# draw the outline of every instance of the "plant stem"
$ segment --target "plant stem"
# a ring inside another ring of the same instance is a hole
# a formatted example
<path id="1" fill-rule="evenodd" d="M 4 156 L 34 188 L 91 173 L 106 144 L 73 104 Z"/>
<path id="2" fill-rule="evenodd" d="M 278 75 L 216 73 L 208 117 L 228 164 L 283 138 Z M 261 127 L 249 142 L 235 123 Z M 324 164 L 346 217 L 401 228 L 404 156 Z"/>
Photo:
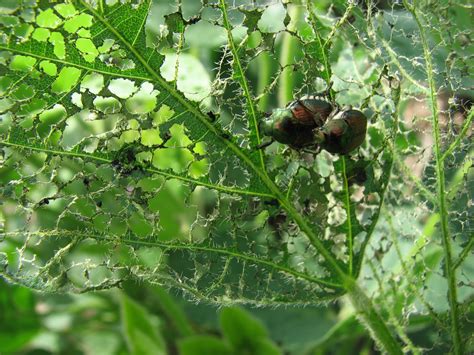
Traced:
<path id="1" fill-rule="evenodd" d="M 416 355 L 421 354 L 420 349 L 416 348 L 411 340 L 406 333 L 399 321 L 391 305 L 387 304 L 386 299 L 390 299 L 388 296 L 388 291 L 385 290 L 382 279 L 378 273 L 376 268 L 372 260 L 368 260 L 368 264 L 377 283 L 381 297 L 380 298 L 380 302 L 388 314 L 388 319 L 394 328 L 398 336 L 406 345 L 410 350 L 412 354 Z M 396 297 L 396 293 L 394 293 L 393 297 Z"/>
<path id="2" fill-rule="evenodd" d="M 433 131 L 435 140 L 435 144 L 434 148 L 436 163 L 437 187 L 438 207 L 441 219 L 442 238 L 445 260 L 445 268 L 448 285 L 448 296 L 450 307 L 451 329 L 451 335 L 453 340 L 454 350 L 454 354 L 463 354 L 463 348 L 460 334 L 459 313 L 457 298 L 457 285 L 455 271 L 452 258 L 451 239 L 448 224 L 448 213 L 446 205 L 444 165 L 441 150 L 441 143 L 440 130 L 438 118 L 438 112 L 436 88 L 433 73 L 434 72 L 424 26 L 421 22 L 414 5 L 409 5 L 407 0 L 403 0 L 404 6 L 412 15 L 419 29 L 426 65 L 426 69 L 429 86 L 429 98 L 431 103 Z"/>
<path id="3" fill-rule="evenodd" d="M 389 354 L 401 354 L 403 353 L 398 343 L 393 336 L 384 321 L 376 310 L 371 300 L 364 292 L 355 281 L 347 283 L 348 296 L 355 309 L 357 314 L 361 319 L 363 324 L 369 331 L 372 337 L 380 348 L 387 352 Z"/>
<path id="4" fill-rule="evenodd" d="M 347 217 L 347 235 L 349 255 L 349 274 L 352 275 L 353 273 L 353 236 L 351 216 L 350 195 L 350 191 L 349 189 L 346 168 L 346 156 L 341 156 L 342 164 L 342 171 L 343 183 L 344 197 L 345 201 L 344 202 Z"/>
<path id="5" fill-rule="evenodd" d="M 257 146 L 261 144 L 261 139 L 259 129 L 257 113 L 253 97 L 251 95 L 249 85 L 245 75 L 245 71 L 240 60 L 238 47 L 236 47 L 232 33 L 232 27 L 229 20 L 227 12 L 226 5 L 224 0 L 220 0 L 220 7 L 223 19 L 223 23 L 227 33 L 228 42 L 233 58 L 233 65 L 235 76 L 241 87 L 247 103 L 247 112 L 249 121 L 249 125 L 255 136 L 254 138 Z M 258 152 L 261 168 L 266 175 L 266 166 L 263 152 L 260 148 Z"/>
<path id="6" fill-rule="evenodd" d="M 463 127 L 461 131 L 457 136 L 455 140 L 443 154 L 442 157 L 443 161 L 450 155 L 461 142 L 464 137 L 467 133 L 471 126 L 471 123 L 473 119 L 474 115 L 474 109 L 471 109 L 464 123 Z"/>

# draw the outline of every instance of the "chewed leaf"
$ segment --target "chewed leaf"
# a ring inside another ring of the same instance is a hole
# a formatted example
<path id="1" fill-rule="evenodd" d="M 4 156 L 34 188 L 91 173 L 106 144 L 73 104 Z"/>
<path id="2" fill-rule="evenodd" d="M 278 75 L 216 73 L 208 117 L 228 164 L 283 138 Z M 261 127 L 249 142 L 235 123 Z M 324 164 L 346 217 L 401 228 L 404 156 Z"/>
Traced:
<path id="1" fill-rule="evenodd" d="M 114 79 L 110 81 L 108 88 L 111 92 L 117 96 L 122 99 L 126 99 L 129 97 L 139 89 L 136 87 L 134 82 L 130 80 L 124 79 Z"/>
<path id="2" fill-rule="evenodd" d="M 36 21 L 37 25 L 44 28 L 49 28 L 53 29 L 57 28 L 60 24 L 61 23 L 61 19 L 55 14 L 53 9 L 47 9 L 44 11 L 40 11 L 39 15 L 37 16 Z"/>
<path id="3" fill-rule="evenodd" d="M 60 71 L 58 76 L 52 84 L 51 91 L 56 94 L 59 94 L 70 91 L 77 83 L 81 74 L 81 70 L 73 67 L 65 67 Z"/>
<path id="4" fill-rule="evenodd" d="M 472 94 L 470 89 L 470 24 L 465 5 L 441 2 L 389 4 L 374 1 L 357 7 L 354 3 L 235 1 L 170 2 L 168 7 L 150 0 L 136 1 L 18 1 L 0 5 L 0 274 L 7 279 L 46 291 L 82 292 L 114 287 L 131 278 L 179 289 L 192 299 L 220 304 L 247 303 L 261 306 L 317 304 L 348 294 L 357 314 L 388 353 L 399 353 L 398 342 L 403 341 L 404 350 L 416 353 L 417 347 L 403 329 L 413 314 L 434 316 L 437 334 L 464 341 L 464 312 L 460 318 L 457 307 L 472 298 L 472 227 L 469 217 L 473 214 L 472 137 Z M 349 144 L 354 135 L 362 145 L 329 153 L 323 144 L 336 136 L 329 126 L 339 128 L 337 144 Z M 346 106 L 353 106 L 368 122 L 367 132 L 345 121 Z M 224 331 L 234 346 L 243 346 L 229 325 Z M 306 134 L 309 144 L 284 144 L 285 138 L 292 137 L 297 141 Z M 303 112 L 309 124 L 302 128 L 296 111 Z M 317 104 L 303 107 L 318 92 Z M 361 291 L 365 282 L 371 291 L 370 298 Z M 438 314 L 449 310 L 449 324 Z M 395 299 L 393 308 L 378 300 Z M 262 131 L 264 115 L 269 125 Z"/>
<path id="5" fill-rule="evenodd" d="M 165 60 L 161 68 L 160 73 L 166 80 L 171 81 L 176 80 L 178 89 L 189 99 L 198 102 L 209 97 L 211 93 L 211 84 L 209 76 L 202 64 L 197 58 L 188 54 L 183 54 L 179 56 L 173 54 L 166 55 Z M 176 72 L 176 67 L 179 70 Z"/>

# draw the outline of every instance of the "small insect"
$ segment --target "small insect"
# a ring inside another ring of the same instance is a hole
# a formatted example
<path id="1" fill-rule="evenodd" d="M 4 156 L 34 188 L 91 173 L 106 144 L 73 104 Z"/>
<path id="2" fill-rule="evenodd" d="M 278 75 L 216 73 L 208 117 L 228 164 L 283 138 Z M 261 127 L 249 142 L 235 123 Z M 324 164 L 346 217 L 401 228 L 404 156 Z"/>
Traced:
<path id="1" fill-rule="evenodd" d="M 126 145 L 119 149 L 116 153 L 114 158 L 111 162 L 111 166 L 115 168 L 117 172 L 124 175 L 128 175 L 135 171 L 139 171 L 143 168 L 138 162 L 135 158 L 139 151 L 136 147 L 131 144 Z"/>
<path id="2" fill-rule="evenodd" d="M 350 109 L 345 111 L 340 112 L 333 118 L 327 121 L 324 126 L 315 130 L 315 141 L 321 148 L 326 150 L 331 153 L 346 154 L 356 149 L 364 142 L 367 128 L 367 119 L 363 113 L 357 110 Z"/>
<path id="3" fill-rule="evenodd" d="M 259 127 L 262 134 L 271 137 L 270 141 L 258 146 L 261 148 L 270 145 L 274 140 L 287 145 L 294 149 L 309 151 L 317 153 L 320 149 L 324 149 L 331 153 L 346 154 L 357 148 L 364 142 L 367 128 L 367 119 L 361 111 L 351 109 L 342 111 L 335 109 L 330 103 L 321 99 L 313 97 L 293 101 L 284 109 L 275 109 Z"/>
<path id="4" fill-rule="evenodd" d="M 333 110 L 332 105 L 328 102 L 318 98 L 312 97 L 307 97 L 299 100 L 295 100 L 289 103 L 285 109 L 275 109 L 272 113 L 265 121 L 260 124 L 260 130 L 263 134 L 271 137 L 275 140 L 296 149 L 300 149 L 314 144 L 314 136 L 312 130 L 323 125 Z M 261 146 L 261 148 L 271 144 L 271 140 L 268 144 Z"/>
<path id="5" fill-rule="evenodd" d="M 324 100 L 314 97 L 307 97 L 299 100 L 295 100 L 291 102 L 287 105 L 287 109 L 289 109 L 297 123 L 313 128 L 322 126 L 330 115 L 333 110 L 333 106 L 328 102 Z"/>

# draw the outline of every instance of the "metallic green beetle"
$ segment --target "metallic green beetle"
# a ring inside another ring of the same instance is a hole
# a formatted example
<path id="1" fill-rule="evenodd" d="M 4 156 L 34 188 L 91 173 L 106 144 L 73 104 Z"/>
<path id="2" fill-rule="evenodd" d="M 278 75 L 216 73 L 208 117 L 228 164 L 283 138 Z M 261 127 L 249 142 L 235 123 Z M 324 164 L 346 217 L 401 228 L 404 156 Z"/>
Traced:
<path id="1" fill-rule="evenodd" d="M 351 109 L 340 112 L 335 111 L 329 102 L 313 97 L 307 97 L 292 102 L 284 109 L 275 109 L 269 117 L 258 126 L 262 134 L 270 137 L 274 140 L 287 145 L 295 149 L 303 149 L 317 151 L 322 148 L 332 153 L 347 154 L 361 145 L 365 139 L 367 124 L 367 119 L 361 111 Z M 272 143 L 270 142 L 259 146 L 261 148 Z"/>
<path id="2" fill-rule="evenodd" d="M 260 124 L 260 130 L 264 135 L 269 136 L 281 143 L 286 144 L 295 149 L 299 149 L 310 146 L 314 143 L 314 136 L 312 130 L 319 127 L 322 127 L 333 110 L 332 105 L 328 102 L 318 98 L 312 97 L 307 97 L 289 103 L 285 109 L 275 109 L 272 113 L 265 121 Z"/>
<path id="3" fill-rule="evenodd" d="M 360 146 L 364 142 L 367 128 L 367 119 L 363 113 L 357 110 L 350 109 L 339 113 L 333 118 L 327 121 L 324 126 L 314 131 L 314 140 L 317 145 L 331 153 L 343 154 L 347 154 Z"/>

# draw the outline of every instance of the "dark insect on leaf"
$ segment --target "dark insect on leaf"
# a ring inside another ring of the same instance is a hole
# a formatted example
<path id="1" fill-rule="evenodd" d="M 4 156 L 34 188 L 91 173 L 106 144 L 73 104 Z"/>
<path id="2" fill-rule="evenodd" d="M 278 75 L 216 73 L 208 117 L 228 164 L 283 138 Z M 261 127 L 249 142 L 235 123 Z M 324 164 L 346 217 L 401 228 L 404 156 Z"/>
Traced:
<path id="1" fill-rule="evenodd" d="M 194 16 L 189 19 L 190 20 L 185 21 L 186 25 L 191 25 L 195 24 L 199 21 L 201 20 L 201 16 Z"/>
<path id="2" fill-rule="evenodd" d="M 126 145 L 119 150 L 110 164 L 120 173 L 126 175 L 131 173 L 134 171 L 139 171 L 143 169 L 142 165 L 136 161 L 135 156 L 140 152 L 136 145 Z"/>
<path id="3" fill-rule="evenodd" d="M 217 120 L 218 116 L 217 114 L 212 111 L 208 111 L 207 114 L 209 118 L 210 122 L 215 122 Z"/>
<path id="4" fill-rule="evenodd" d="M 279 206 L 279 204 L 278 200 L 274 199 L 270 199 L 272 200 L 266 200 L 263 202 L 267 205 L 272 206 Z"/>
<path id="5" fill-rule="evenodd" d="M 309 149 L 317 153 L 321 147 L 331 153 L 346 154 L 354 150 L 364 142 L 367 128 L 367 119 L 361 111 L 351 109 L 340 112 L 334 112 L 332 104 L 317 97 L 308 97 L 293 101 L 284 109 L 275 109 L 270 116 L 259 125 L 260 131 L 278 142 L 286 144 L 295 149 Z M 264 143 L 261 147 L 268 145 Z"/>
<path id="6" fill-rule="evenodd" d="M 296 100 L 288 104 L 287 108 L 291 110 L 294 119 L 299 123 L 312 128 L 321 127 L 326 121 L 330 115 L 333 110 L 332 105 L 328 102 L 324 100 L 317 98 L 313 97 L 309 97 L 298 100 Z"/>
<path id="7" fill-rule="evenodd" d="M 50 200 L 49 198 L 45 198 L 41 200 L 38 204 L 39 206 L 48 205 Z"/>
<path id="8" fill-rule="evenodd" d="M 331 153 L 346 154 L 357 148 L 364 142 L 367 129 L 367 119 L 363 113 L 357 110 L 348 110 L 341 112 L 334 118 L 328 121 L 321 129 L 316 131 L 316 141 L 321 147 Z"/>

